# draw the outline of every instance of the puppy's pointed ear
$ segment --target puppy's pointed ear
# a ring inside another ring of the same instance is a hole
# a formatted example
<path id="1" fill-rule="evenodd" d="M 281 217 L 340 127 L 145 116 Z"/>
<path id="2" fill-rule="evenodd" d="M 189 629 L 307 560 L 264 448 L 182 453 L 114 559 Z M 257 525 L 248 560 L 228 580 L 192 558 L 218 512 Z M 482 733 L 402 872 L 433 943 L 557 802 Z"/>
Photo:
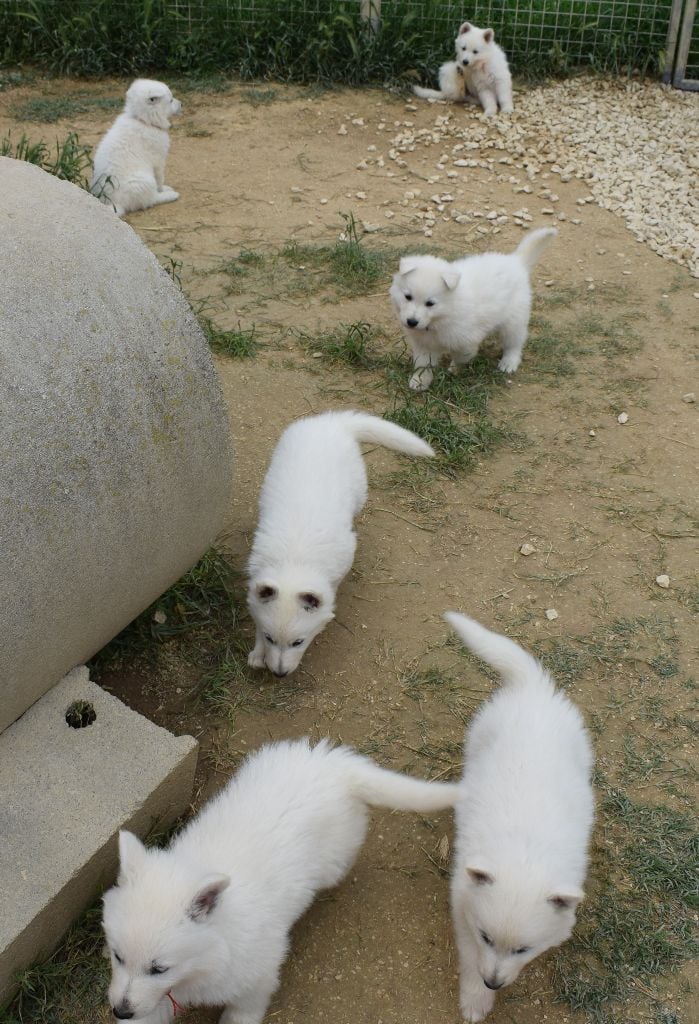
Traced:
<path id="1" fill-rule="evenodd" d="M 187 909 L 188 916 L 194 921 L 201 921 L 206 919 L 217 906 L 221 895 L 230 884 L 231 880 L 229 876 L 221 874 L 215 874 L 205 878 L 201 886 L 195 894 Z"/>
<path id="2" fill-rule="evenodd" d="M 419 257 L 413 256 L 406 256 L 401 258 L 399 266 L 399 271 L 400 275 L 405 276 L 416 270 L 419 262 Z"/>
<path id="3" fill-rule="evenodd" d="M 122 830 L 119 834 L 119 855 L 120 869 L 118 879 L 118 884 L 122 884 L 127 880 L 135 878 L 143 867 L 148 856 L 148 852 L 146 848 L 136 836 L 128 831 Z"/>
<path id="4" fill-rule="evenodd" d="M 444 284 L 449 291 L 454 290 L 460 281 L 460 273 L 450 271 L 446 271 L 441 275 Z"/>
<path id="5" fill-rule="evenodd" d="M 309 611 L 318 609 L 322 604 L 322 598 L 317 593 L 312 592 L 299 593 L 298 598 L 304 609 L 304 610 Z"/>
<path id="6" fill-rule="evenodd" d="M 264 603 L 275 599 L 278 595 L 278 587 L 269 581 L 258 581 L 255 587 L 255 592 L 258 599 Z"/>
<path id="7" fill-rule="evenodd" d="M 494 881 L 494 876 L 479 866 L 467 866 L 466 871 L 472 881 L 478 885 L 491 885 Z"/>
<path id="8" fill-rule="evenodd" d="M 483 36 L 485 43 L 491 43 L 494 39 L 494 31 L 491 27 L 484 30 Z"/>
<path id="9" fill-rule="evenodd" d="M 461 35 L 471 31 L 473 26 L 468 22 L 463 22 L 459 29 L 458 35 Z"/>
<path id="10" fill-rule="evenodd" d="M 556 910 L 575 910 L 584 896 L 584 892 L 580 889 L 570 888 L 566 889 L 553 895 L 548 897 L 548 901 Z"/>

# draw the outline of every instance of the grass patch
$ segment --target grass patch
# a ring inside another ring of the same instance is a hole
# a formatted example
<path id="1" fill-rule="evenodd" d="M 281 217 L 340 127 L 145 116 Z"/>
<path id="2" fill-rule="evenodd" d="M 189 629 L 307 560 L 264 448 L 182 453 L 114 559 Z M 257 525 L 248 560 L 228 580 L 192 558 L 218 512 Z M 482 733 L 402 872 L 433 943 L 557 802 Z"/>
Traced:
<path id="1" fill-rule="evenodd" d="M 96 671 L 128 664 L 139 657 L 153 657 L 162 643 L 175 640 L 185 640 L 194 653 L 203 647 L 210 651 L 226 644 L 236 627 L 238 617 L 236 593 L 237 576 L 230 563 L 226 552 L 222 548 L 210 547 L 199 562 L 143 612 L 91 660 L 91 665 Z"/>
<path id="2" fill-rule="evenodd" d="M 124 102 L 123 98 L 103 97 L 96 97 L 88 93 L 77 93 L 72 95 L 60 97 L 36 97 L 14 105 L 11 109 L 10 113 L 16 120 L 43 123 L 54 123 L 62 119 L 73 119 L 77 116 L 97 111 L 106 111 L 115 112 L 122 109 Z"/>
<path id="3" fill-rule="evenodd" d="M 224 330 L 219 328 L 207 317 L 200 316 L 199 320 L 210 348 L 214 352 L 238 359 L 254 357 L 259 347 L 254 326 L 248 330 L 241 330 L 239 324 L 239 330 Z"/>
<path id="4" fill-rule="evenodd" d="M 300 342 L 303 348 L 314 356 L 319 355 L 326 361 L 332 364 L 341 364 L 357 369 L 369 369 L 376 368 L 380 362 L 378 354 L 369 347 L 376 336 L 376 329 L 366 322 L 360 321 L 348 325 L 340 324 L 336 329 L 315 335 L 300 334 Z"/>
<path id="5" fill-rule="evenodd" d="M 339 295 L 347 297 L 365 294 L 378 286 L 386 276 L 390 267 L 395 261 L 395 254 L 391 251 L 366 249 L 360 238 L 354 213 L 341 213 L 345 226 L 338 241 L 332 246 L 318 246 L 302 245 L 295 241 L 290 242 L 281 250 L 280 257 L 286 263 L 304 271 L 310 268 L 321 272 L 316 279 L 316 286 L 333 288 Z"/>
<path id="6" fill-rule="evenodd" d="M 54 150 L 42 139 L 32 143 L 24 133 L 16 143 L 9 134 L 0 140 L 0 155 L 28 162 L 59 178 L 73 183 L 85 189 L 89 188 L 89 180 L 84 173 L 91 168 L 91 148 L 80 143 L 78 134 L 70 132 L 63 140 L 57 139 Z"/>
<path id="7" fill-rule="evenodd" d="M 626 1009 L 619 1006 L 634 994 L 633 981 L 647 984 L 699 954 L 699 943 L 694 921 L 697 905 L 697 879 L 699 875 L 699 837 L 692 817 L 662 806 L 636 804 L 617 789 L 608 788 L 602 801 L 600 833 L 592 871 L 595 887 L 581 906 L 578 924 L 571 941 L 553 956 L 554 995 L 575 1010 L 584 1012 L 591 1024 L 610 1024 L 627 1020 Z"/>
<path id="8" fill-rule="evenodd" d="M 247 79 L 362 84 L 434 79 L 434 70 L 451 51 L 459 16 L 450 0 L 436 0 L 426 5 L 383 0 L 380 24 L 373 31 L 361 18 L 359 5 L 342 0 L 327 0 L 319 7 L 300 0 L 269 0 L 251 7 L 218 0 L 122 0 L 18 0 L 0 5 L 0 55 L 62 73 L 96 75 L 175 71 L 209 77 L 230 70 Z M 552 19 L 549 0 L 530 0 L 523 29 L 521 10 L 509 4 L 478 6 L 469 11 L 477 22 L 491 24 L 506 49 L 514 72 L 536 80 L 547 74 L 564 74 L 583 65 L 599 70 L 657 72 L 662 65 L 671 0 L 632 9 L 615 4 L 591 18 L 587 0 L 571 0 L 558 6 Z"/>
<path id="9" fill-rule="evenodd" d="M 19 975 L 20 988 L 12 1003 L 5 1009 L 0 1011 L 0 1024 L 74 1024 L 86 1024 L 101 1017 L 110 975 L 110 961 L 101 955 L 104 942 L 104 935 L 101 928 L 101 903 L 97 903 L 73 926 L 60 946 L 44 963 L 28 968 Z M 76 1015 L 76 1007 L 81 1009 Z"/>

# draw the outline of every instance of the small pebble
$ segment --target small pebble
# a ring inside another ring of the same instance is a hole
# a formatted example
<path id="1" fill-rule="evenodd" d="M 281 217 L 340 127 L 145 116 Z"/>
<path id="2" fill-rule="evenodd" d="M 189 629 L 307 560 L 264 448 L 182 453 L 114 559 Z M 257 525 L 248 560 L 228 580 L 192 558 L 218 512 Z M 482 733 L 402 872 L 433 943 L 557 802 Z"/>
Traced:
<path id="1" fill-rule="evenodd" d="M 691 404 L 695 403 L 696 397 L 694 392 L 690 392 L 682 395 L 682 400 L 684 403 Z"/>
<path id="2" fill-rule="evenodd" d="M 666 574 L 661 574 L 656 577 L 655 581 L 658 586 L 664 589 L 668 589 L 670 585 L 670 577 Z"/>
<path id="3" fill-rule="evenodd" d="M 524 556 L 528 556 L 532 554 L 537 550 L 534 546 L 527 542 L 526 542 L 521 545 L 519 552 Z"/>
<path id="4" fill-rule="evenodd" d="M 560 616 L 556 609 L 550 608 L 545 611 L 546 618 L 551 621 L 555 620 Z"/>
<path id="5" fill-rule="evenodd" d="M 629 419 L 628 413 L 623 412 L 618 415 L 617 420 L 619 424 L 626 424 Z"/>
<path id="6" fill-rule="evenodd" d="M 165 612 L 158 608 L 153 615 L 153 621 L 159 624 L 164 624 L 167 620 L 167 616 Z"/>
<path id="7" fill-rule="evenodd" d="M 589 436 L 593 438 L 596 437 L 596 431 L 592 429 L 589 432 Z"/>

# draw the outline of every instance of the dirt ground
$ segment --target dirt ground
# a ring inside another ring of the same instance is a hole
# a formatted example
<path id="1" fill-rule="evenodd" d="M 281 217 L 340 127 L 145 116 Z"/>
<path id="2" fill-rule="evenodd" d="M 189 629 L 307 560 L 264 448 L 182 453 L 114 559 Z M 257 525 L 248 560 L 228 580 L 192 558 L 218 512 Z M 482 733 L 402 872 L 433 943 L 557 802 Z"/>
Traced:
<path id="1" fill-rule="evenodd" d="M 536 298 L 530 343 L 515 379 L 493 387 L 488 416 L 508 433 L 503 443 L 457 475 L 408 473 L 407 460 L 380 449 L 369 452 L 370 499 L 357 524 L 359 539 L 356 565 L 340 590 L 336 620 L 313 645 L 295 676 L 282 682 L 252 674 L 228 715 L 195 699 L 202 672 L 163 651 L 155 674 L 109 677 L 112 690 L 168 728 L 197 735 L 201 743 L 198 799 L 218 787 L 248 750 L 271 738 L 326 735 L 355 745 L 394 768 L 443 777 L 458 770 L 464 724 L 493 683 L 452 644 L 441 613 L 452 608 L 465 611 L 538 651 L 584 711 L 595 739 L 602 788 L 617 785 L 634 801 L 686 813 L 696 795 L 696 768 L 690 724 L 697 646 L 692 620 L 699 606 L 696 572 L 697 404 L 682 398 L 697 390 L 699 282 L 634 239 L 621 220 L 590 202 L 584 180 L 564 181 L 544 168 L 529 176 L 521 158 L 505 166 L 491 150 L 468 151 L 475 166 L 456 166 L 452 145 L 428 140 L 391 160 L 391 140 L 406 124 L 431 130 L 439 118 L 480 125 L 476 111 L 413 103 L 384 91 L 336 91 L 235 85 L 221 93 L 187 93 L 173 136 L 167 181 L 182 193 L 179 202 L 128 218 L 134 229 L 165 264 L 173 260 L 185 294 L 221 328 L 255 327 L 262 346 L 253 360 L 217 359 L 235 445 L 235 486 L 226 535 L 235 564 L 243 569 L 256 521 L 256 497 L 272 450 L 284 426 L 298 416 L 338 406 L 386 410 L 386 398 L 375 375 L 327 364 L 298 338 L 362 320 L 382 329 L 382 345 L 400 351 L 400 335 L 387 296 L 390 272 L 371 293 L 349 298 L 313 281 L 317 269 L 272 262 L 285 244 L 334 245 L 345 212 L 369 226 L 363 244 L 403 252 L 418 246 L 449 254 L 515 247 L 523 232 L 513 216 L 525 206 L 534 226 L 555 221 L 560 235 L 533 275 Z M 428 820 L 376 812 L 365 847 L 347 883 L 317 902 L 295 931 L 292 951 L 268 1019 L 283 1024 L 311 1021 L 339 1024 L 455 1024 L 459 1019 L 455 956 L 449 921 L 444 837 L 451 838 L 450 815 Z M 538 960 L 498 1000 L 492 1024 L 582 1021 L 585 1015 L 554 999 L 554 978 L 566 949 Z M 697 1014 L 697 972 L 688 964 L 677 973 L 635 983 L 609 1020 L 690 1022 Z M 0 92 L 0 130 L 52 138 L 72 128 L 93 145 L 115 115 L 96 109 L 46 125 L 22 123 L 11 112 L 35 95 L 72 95 L 86 85 L 53 81 Z M 588 889 L 593 901 L 614 846 L 601 817 Z M 269 258 L 263 270 L 234 280 L 221 267 L 247 248 Z M 112 81 L 89 87 L 94 95 L 119 97 L 125 83 Z M 190 1013 L 187 1021 L 214 1021 L 214 1010 Z"/>

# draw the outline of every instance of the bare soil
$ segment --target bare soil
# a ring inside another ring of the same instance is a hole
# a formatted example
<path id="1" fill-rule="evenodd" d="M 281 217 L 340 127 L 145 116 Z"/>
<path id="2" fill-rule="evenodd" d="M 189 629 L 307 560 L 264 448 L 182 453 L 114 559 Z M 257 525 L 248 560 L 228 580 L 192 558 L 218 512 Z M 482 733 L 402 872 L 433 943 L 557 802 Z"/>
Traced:
<path id="1" fill-rule="evenodd" d="M 443 115 L 469 123 L 476 111 L 407 103 L 389 92 L 234 86 L 222 94 L 185 94 L 183 115 L 174 129 L 167 179 L 182 199 L 128 219 L 162 261 L 174 260 L 186 295 L 223 328 L 255 326 L 263 346 L 253 360 L 217 359 L 235 445 L 235 485 L 226 536 L 235 564 L 243 569 L 255 526 L 257 492 L 282 428 L 298 416 L 339 406 L 385 411 L 386 397 L 374 375 L 328 365 L 300 346 L 297 337 L 361 320 L 382 328 L 386 347 L 400 349 L 400 335 L 387 295 L 389 274 L 374 293 L 350 299 L 314 284 L 312 268 L 289 281 L 289 264 L 233 281 L 220 267 L 244 248 L 271 255 L 289 242 L 334 245 L 346 211 L 379 230 L 366 234 L 366 247 L 390 246 L 398 253 L 424 246 L 449 254 L 515 246 L 523 233 L 511 216 L 527 202 L 535 226 L 551 221 L 539 192 L 556 188 L 559 237 L 533 275 L 536 297 L 531 341 L 515 379 L 495 388 L 489 410 L 492 420 L 510 431 L 510 440 L 457 476 L 410 477 L 406 460 L 379 448 L 367 454 L 371 497 L 357 524 L 359 543 L 355 567 L 340 589 L 337 616 L 289 681 L 252 673 L 237 710 L 225 716 L 199 699 L 202 668 L 163 649 L 154 673 L 113 674 L 104 681 L 127 702 L 177 732 L 192 732 L 202 743 L 197 801 L 221 785 L 247 751 L 270 739 L 311 734 L 354 744 L 387 765 L 425 775 L 458 772 L 464 723 L 494 684 L 451 643 L 442 612 L 460 608 L 544 655 L 592 724 L 601 772 L 636 800 L 686 810 L 696 792 L 696 762 L 688 727 L 696 655 L 697 405 L 682 399 L 697 388 L 699 281 L 633 239 L 620 219 L 585 199 L 586 184 L 495 162 L 458 170 L 456 179 L 436 168 L 447 149 L 440 144 L 403 155 L 404 167 L 389 159 L 390 137 L 407 120 L 427 129 Z M 268 1019 L 284 1024 L 314 1021 L 338 1024 L 455 1024 L 459 1019 L 455 956 L 449 921 L 444 837 L 452 836 L 449 814 L 430 820 L 376 812 L 366 846 L 347 882 L 317 902 L 295 931 L 292 951 Z M 584 1020 L 552 997 L 551 957 L 542 957 L 498 1001 L 492 1023 Z M 50 81 L 0 94 L 0 130 L 52 138 L 74 127 L 83 142 L 96 143 L 114 115 L 97 110 L 47 126 L 18 124 L 9 109 L 37 92 L 69 96 L 86 84 Z M 679 1021 L 695 1020 L 697 973 L 690 965 L 650 986 L 641 984 L 618 1020 L 655 1021 L 661 1005 Z M 425 236 L 419 204 L 448 191 L 461 211 L 508 216 L 500 226 L 479 217 L 464 225 L 437 213 L 432 236 Z M 451 683 L 410 685 L 415 673 L 433 669 Z M 122 95 L 124 81 L 89 86 L 99 96 Z M 186 1020 L 214 1021 L 217 1013 L 195 1011 Z M 555 359 L 537 338 L 557 337 Z M 592 899 L 599 881 L 593 864 L 589 887 Z M 525 541 L 537 550 L 527 558 L 518 552 Z M 671 577 L 668 590 L 654 582 L 661 573 Z M 383 155 L 384 166 L 357 163 Z M 600 829 L 596 852 L 609 841 Z M 624 622 L 630 641 L 617 642 Z"/>

